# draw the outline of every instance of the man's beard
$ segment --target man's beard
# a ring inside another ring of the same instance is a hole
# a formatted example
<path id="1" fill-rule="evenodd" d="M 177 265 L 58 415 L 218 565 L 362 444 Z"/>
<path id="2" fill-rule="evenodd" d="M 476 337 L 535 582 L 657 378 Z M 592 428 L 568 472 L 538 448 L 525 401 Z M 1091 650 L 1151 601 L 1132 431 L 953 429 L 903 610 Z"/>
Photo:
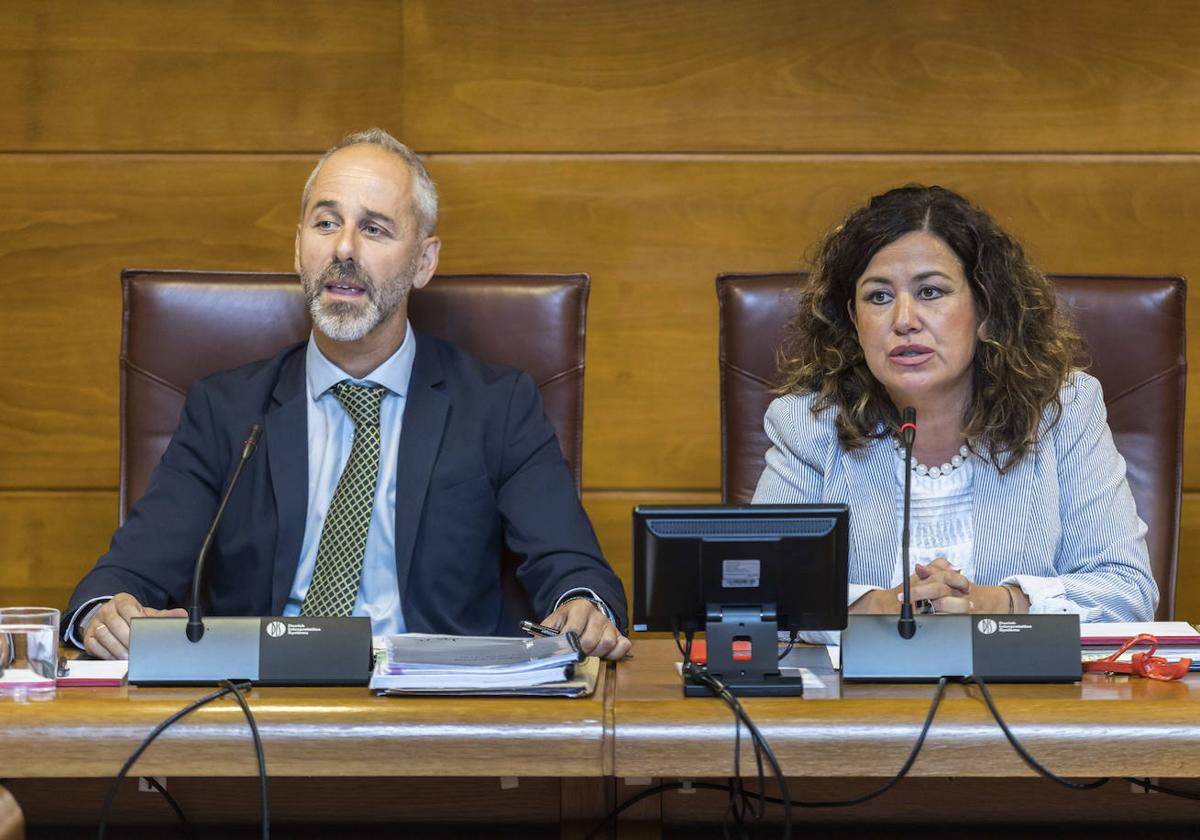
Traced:
<path id="1" fill-rule="evenodd" d="M 345 342 L 360 340 L 391 316 L 407 300 L 417 268 L 415 261 L 397 276 L 381 284 L 376 282 L 372 276 L 353 262 L 334 262 L 314 277 L 310 272 L 301 270 L 301 277 L 313 322 L 322 333 L 332 339 Z M 363 289 L 364 295 L 360 301 L 344 301 L 322 302 L 321 296 L 326 284 L 352 283 Z"/>

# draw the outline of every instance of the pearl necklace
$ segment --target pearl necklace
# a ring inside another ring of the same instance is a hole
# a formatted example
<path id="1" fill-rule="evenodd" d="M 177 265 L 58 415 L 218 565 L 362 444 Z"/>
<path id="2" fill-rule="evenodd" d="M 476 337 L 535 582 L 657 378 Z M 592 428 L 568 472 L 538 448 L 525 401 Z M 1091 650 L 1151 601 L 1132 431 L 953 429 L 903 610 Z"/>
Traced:
<path id="1" fill-rule="evenodd" d="M 954 455 L 950 461 L 939 466 L 928 466 L 918 462 L 914 456 L 911 460 L 911 467 L 914 473 L 921 476 L 928 476 L 932 478 L 937 478 L 943 475 L 947 475 L 962 466 L 970 455 L 970 451 L 967 445 L 963 444 L 959 449 L 958 454 Z M 898 459 L 903 460 L 904 456 L 900 442 L 895 440 L 894 445 Z"/>

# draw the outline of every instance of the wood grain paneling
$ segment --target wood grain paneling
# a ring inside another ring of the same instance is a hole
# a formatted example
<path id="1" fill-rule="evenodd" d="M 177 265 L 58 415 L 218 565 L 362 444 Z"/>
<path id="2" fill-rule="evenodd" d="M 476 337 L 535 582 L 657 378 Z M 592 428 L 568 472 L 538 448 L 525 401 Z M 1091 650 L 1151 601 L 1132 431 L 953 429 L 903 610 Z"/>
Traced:
<path id="1" fill-rule="evenodd" d="M 421 149 L 444 151 L 939 151 L 1194 151 L 1200 132 L 1200 74 L 1193 47 L 1200 38 L 1200 13 L 1187 2 L 1132 4 L 1113 0 L 1042 3 L 1032 0 L 995 4 L 938 0 L 905 3 L 853 2 L 657 2 L 581 3 L 409 0 L 405 16 L 405 78 L 408 85 L 405 131 Z"/>
<path id="2" fill-rule="evenodd" d="M 138 0 L 33 4 L 0 1 L 0 110 L 0 248 L 7 319 L 0 333 L 0 523 L 8 553 L 0 559 L 0 602 L 56 599 L 105 546 L 115 507 L 104 507 L 116 483 L 119 270 L 128 266 L 288 269 L 299 189 L 316 153 L 346 131 L 380 123 L 426 153 L 443 193 L 443 270 L 585 270 L 593 277 L 588 343 L 584 483 L 602 541 L 623 575 L 628 571 L 628 506 L 648 493 L 681 500 L 711 498 L 719 478 L 715 276 L 719 271 L 793 269 L 824 230 L 873 192 L 906 181 L 940 182 L 968 193 L 1026 241 L 1039 266 L 1056 271 L 1200 274 L 1193 229 L 1200 214 L 1200 11 L 1182 0 L 1140 5 L 1111 0 L 994 4 L 940 0 L 793 3 L 789 0 L 575 3 L 564 0 L 407 0 L 402 4 L 214 0 L 203 7 Z M 1200 616 L 1200 505 L 1187 497 L 1177 612 Z M 1200 490 L 1200 387 L 1192 377 L 1185 486 Z M 33 589 L 39 539 L 71 561 Z M 40 530 L 60 508 L 79 515 L 79 528 Z M 1190 359 L 1200 345 L 1200 301 L 1192 296 Z"/>
<path id="3" fill-rule="evenodd" d="M 605 556 L 621 578 L 625 586 L 627 597 L 632 598 L 632 508 L 641 504 L 683 504 L 716 503 L 720 501 L 719 489 L 705 492 L 667 492 L 650 490 L 584 491 L 583 502 L 595 530 Z"/>
<path id="4" fill-rule="evenodd" d="M 446 156 L 430 160 L 444 196 L 442 271 L 590 271 L 593 281 L 588 330 L 584 479 L 587 488 L 707 489 L 719 485 L 715 275 L 722 270 L 791 269 L 827 227 L 871 193 L 897 183 L 934 180 L 966 191 L 1025 239 L 1037 262 L 1047 270 L 1182 274 L 1200 278 L 1200 260 L 1191 245 L 1193 220 L 1200 217 L 1200 159 L 1165 161 L 1026 159 L 770 159 L 707 161 L 609 160 Z M 17 362 L 0 384 L 0 487 L 111 487 L 116 475 L 116 358 L 119 328 L 119 269 L 125 265 L 265 269 L 289 268 L 297 192 L 310 162 L 302 158 L 0 156 L 0 179 L 8 205 L 19 209 L 1 229 L 0 256 L 19 283 L 8 282 L 9 329 L 0 333 L 0 356 Z M 1200 381 L 1192 378 L 1188 438 L 1200 440 Z M 1200 487 L 1200 462 L 1191 457 L 1185 483 Z M 1189 311 L 1194 325 L 1200 299 L 1193 296 Z"/>
<path id="5" fill-rule="evenodd" d="M 165 4 L 147 0 L 122 0 L 104 3 L 4 3 L 0 42 L 0 72 L 7 81 L 0 89 L 0 150 L 74 151 L 161 150 L 320 150 L 348 131 L 376 124 L 399 125 L 402 105 L 402 11 L 398 4 L 352 0 L 336 4 L 276 1 L 250 4 L 227 0 L 198 4 Z"/>
<path id="6" fill-rule="evenodd" d="M 78 581 L 106 549 L 117 522 L 118 500 L 114 489 L 110 491 L 0 492 L 0 606 L 35 605 L 62 608 Z"/>
<path id="7" fill-rule="evenodd" d="M 1177 565 L 1175 613 L 1175 618 L 1200 624 L 1200 492 L 1184 492 L 1182 500 L 1180 542 L 1179 556 Z"/>
<path id="8" fill-rule="evenodd" d="M 0 331 L 0 357 L 8 362 L 0 391 L 0 488 L 113 487 L 117 476 L 118 357 L 121 313 L 120 269 L 128 266 L 290 269 L 299 191 L 312 161 L 308 158 L 124 156 L 0 156 L 0 196 L 8 209 L 0 222 L 0 257 L 7 268 L 4 283 L 8 327 Z"/>

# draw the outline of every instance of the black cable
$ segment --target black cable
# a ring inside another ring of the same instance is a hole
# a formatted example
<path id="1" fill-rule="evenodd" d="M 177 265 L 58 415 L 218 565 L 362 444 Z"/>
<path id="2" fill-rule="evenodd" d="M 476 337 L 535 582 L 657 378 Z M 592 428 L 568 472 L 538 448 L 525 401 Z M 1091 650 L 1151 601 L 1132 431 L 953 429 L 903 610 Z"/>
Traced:
<path id="1" fill-rule="evenodd" d="M 122 766 L 107 794 L 101 812 L 98 830 L 98 840 L 104 840 L 107 818 L 117 794 L 120 785 L 133 765 L 156 738 L 170 726 L 193 711 L 229 693 L 230 688 L 223 688 L 197 700 L 170 716 L 155 727 L 143 740 Z"/>
<path id="2" fill-rule="evenodd" d="M 256 722 L 248 704 L 239 686 L 228 680 L 221 680 L 220 684 L 233 693 L 235 699 L 241 707 L 251 731 L 259 772 L 262 815 L 262 834 L 263 840 L 269 840 L 270 830 L 268 784 L 263 746 Z M 247 689 L 251 686 L 247 683 L 242 683 Z"/>
<path id="3" fill-rule="evenodd" d="M 196 837 L 194 829 L 189 822 L 180 805 L 161 783 L 155 777 L 146 777 L 146 781 L 149 786 L 163 796 L 169 805 L 174 811 L 187 837 L 191 840 L 195 840 Z"/>
<path id="4" fill-rule="evenodd" d="M 711 676 L 706 669 L 695 666 L 690 656 L 695 631 L 685 631 L 686 647 L 680 643 L 679 634 L 677 629 L 673 634 L 673 638 L 683 658 L 683 666 L 685 677 L 689 675 L 727 703 L 735 714 L 735 775 L 733 785 L 734 800 L 731 800 L 731 812 L 740 829 L 747 810 L 756 821 L 763 816 L 761 801 L 765 780 L 762 763 L 764 752 L 771 764 L 782 791 L 787 794 L 786 780 L 771 749 L 740 703 L 723 682 Z M 743 791 L 740 776 L 740 725 L 744 722 L 750 732 L 754 748 L 760 788 L 759 794 L 753 795 Z M 785 838 L 790 838 L 791 815 L 789 807 L 785 807 Z M 740 801 L 740 809 L 732 806 L 732 801 Z M 751 799 L 760 799 L 757 809 Z"/>
<path id="5" fill-rule="evenodd" d="M 250 727 L 254 743 L 259 772 L 262 798 L 263 840 L 269 840 L 269 815 L 265 758 L 258 729 L 248 704 L 242 694 L 242 690 L 250 688 L 250 683 L 235 684 L 227 680 L 222 680 L 220 689 L 195 701 L 158 724 L 146 737 L 126 761 L 118 773 L 106 796 L 99 821 L 98 840 L 104 840 L 108 817 L 120 786 L 132 767 L 154 740 L 172 725 L 193 711 L 226 695 L 232 693 L 241 707 Z M 166 796 L 191 834 L 191 830 L 178 804 L 156 781 L 150 784 Z"/>
<path id="6" fill-rule="evenodd" d="M 1109 782 L 1110 778 L 1103 778 L 1090 782 L 1073 782 L 1057 775 L 1041 764 L 1028 752 L 1012 733 L 1003 719 L 983 679 L 976 674 L 970 677 L 979 687 L 986 704 L 990 712 L 1012 747 L 1025 762 L 1029 766 L 1042 776 L 1068 788 L 1079 790 L 1088 790 L 1098 788 Z"/>
<path id="7" fill-rule="evenodd" d="M 797 640 L 798 631 L 794 630 L 789 631 L 789 637 L 785 647 L 778 655 L 778 658 L 781 662 L 793 649 Z"/>
<path id="8" fill-rule="evenodd" d="M 849 807 L 864 803 L 882 795 L 899 783 L 909 772 L 920 752 L 944 695 L 947 679 L 943 677 L 939 682 L 917 740 L 905 762 L 895 776 L 879 788 L 856 798 L 845 800 L 806 801 L 767 796 L 760 793 L 758 797 L 765 803 L 808 808 L 824 808 Z M 696 789 L 729 792 L 732 786 L 705 782 L 666 782 L 646 789 L 626 800 L 610 812 L 587 836 L 586 840 L 591 840 L 596 837 L 629 808 L 647 798 L 669 791 L 689 787 Z"/>
<path id="9" fill-rule="evenodd" d="M 784 817 L 783 840 L 790 840 L 792 825 L 791 803 L 785 776 L 769 744 L 743 707 L 724 682 L 710 674 L 707 669 L 695 667 L 690 660 L 693 633 L 689 631 L 686 635 L 687 641 L 686 651 L 679 643 L 678 632 L 673 633 L 676 643 L 684 657 L 683 668 L 685 676 L 689 675 L 709 688 L 712 693 L 724 701 L 735 714 L 735 785 L 737 794 L 741 796 L 740 761 L 740 723 L 745 723 L 755 747 L 759 773 L 760 790 L 757 795 L 761 800 L 765 781 L 761 761 L 764 754 L 779 785 L 784 805 Z M 743 798 L 743 809 L 733 811 L 740 829 L 746 802 Z M 760 819 L 763 813 L 761 805 L 757 811 L 752 804 L 748 808 L 755 819 Z"/>
<path id="10" fill-rule="evenodd" d="M 707 782 L 693 782 L 671 781 L 651 786 L 627 799 L 607 814 L 600 823 L 596 826 L 586 835 L 585 840 L 594 840 L 622 813 L 636 804 L 644 800 L 671 790 L 685 789 L 708 790 L 726 792 L 730 791 L 730 785 Z"/>
<path id="11" fill-rule="evenodd" d="M 765 814 L 765 806 L 761 800 L 761 795 L 765 788 L 765 775 L 763 771 L 762 751 L 759 743 L 752 738 L 756 764 L 759 793 L 757 805 L 754 798 L 746 790 L 742 783 L 740 759 L 740 735 L 742 720 L 735 709 L 735 729 L 734 774 L 730 780 L 729 800 L 726 813 L 726 819 L 723 825 L 723 834 L 728 837 L 728 823 L 731 819 L 741 837 L 745 837 L 745 826 L 747 813 L 752 821 L 760 821 Z"/>
<path id="12" fill-rule="evenodd" d="M 1141 787 L 1148 792 L 1153 791 L 1167 795 L 1191 800 L 1200 801 L 1200 792 L 1185 791 L 1175 788 L 1171 788 L 1152 783 L 1149 779 L 1145 779 L 1130 777 L 1124 777 L 1124 780 Z"/>
<path id="13" fill-rule="evenodd" d="M 944 695 L 947 682 L 947 677 L 941 677 L 938 682 L 937 687 L 918 737 L 906 760 L 896 775 L 876 790 L 852 799 L 839 800 L 799 801 L 793 803 L 800 807 L 811 808 L 831 808 L 855 806 L 872 800 L 886 793 L 898 784 L 909 772 L 920 752 Z"/>

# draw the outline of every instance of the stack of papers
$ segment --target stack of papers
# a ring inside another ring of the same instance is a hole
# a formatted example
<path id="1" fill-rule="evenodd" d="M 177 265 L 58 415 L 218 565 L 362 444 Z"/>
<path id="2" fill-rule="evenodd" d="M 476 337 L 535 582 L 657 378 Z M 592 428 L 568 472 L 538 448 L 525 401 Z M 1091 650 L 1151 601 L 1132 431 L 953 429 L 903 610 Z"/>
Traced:
<path id="1" fill-rule="evenodd" d="M 592 668 L 580 667 L 583 661 L 574 634 L 545 638 L 476 637 L 424 634 L 387 635 L 375 667 L 369 687 L 380 692 L 399 694 L 524 694 L 581 696 L 594 690 L 599 664 L 592 662 Z"/>
<path id="2" fill-rule="evenodd" d="M 1091 661 L 1105 658 L 1113 654 L 1127 641 L 1140 633 L 1146 633 L 1156 636 L 1158 644 L 1155 654 L 1173 662 L 1183 658 L 1192 658 L 1191 670 L 1200 672 L 1200 631 L 1186 622 L 1120 622 L 1086 623 L 1081 624 L 1082 661 Z M 1118 661 L 1130 661 L 1134 652 L 1145 652 L 1149 650 L 1149 645 L 1140 645 L 1126 651 Z"/>

